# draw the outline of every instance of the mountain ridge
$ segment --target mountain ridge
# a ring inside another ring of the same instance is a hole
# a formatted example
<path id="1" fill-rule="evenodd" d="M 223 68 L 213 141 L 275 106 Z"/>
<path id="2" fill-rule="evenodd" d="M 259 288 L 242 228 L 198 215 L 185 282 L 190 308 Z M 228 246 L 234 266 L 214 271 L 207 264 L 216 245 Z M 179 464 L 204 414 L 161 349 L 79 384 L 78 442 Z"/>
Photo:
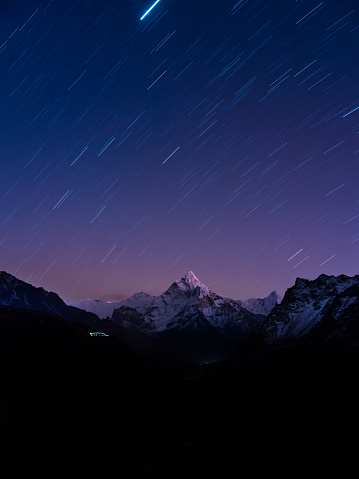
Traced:
<path id="1" fill-rule="evenodd" d="M 112 316 L 114 310 L 123 306 L 134 308 L 139 312 L 144 313 L 148 305 L 154 302 L 154 298 L 158 296 L 152 296 L 144 292 L 138 292 L 126 299 L 119 302 L 110 303 L 100 300 L 86 299 L 74 302 L 69 301 L 65 301 L 66 304 L 94 313 L 103 319 Z M 247 300 L 233 300 L 230 298 L 227 299 L 234 301 L 251 313 L 256 314 L 267 315 L 275 305 L 276 301 L 280 302 L 282 298 L 274 291 L 264 298 L 251 298 Z M 205 285 L 196 277 L 192 271 L 188 271 L 179 279 L 171 284 L 169 288 L 163 293 L 159 297 L 169 291 L 173 291 L 177 288 L 182 291 L 193 291 L 196 287 L 200 287 L 200 297 L 211 292 L 209 288 Z"/>
<path id="2" fill-rule="evenodd" d="M 87 325 L 131 337 L 130 342 L 134 344 L 136 335 L 163 341 L 170 337 L 173 344 L 180 343 L 185 347 L 188 337 L 195 335 L 198 341 L 193 344 L 198 346 L 204 337 L 210 338 L 211 345 L 215 343 L 215 337 L 221 342 L 222 346 L 227 344 L 225 338 L 236 341 L 238 346 L 251 337 L 258 338 L 271 347 L 298 342 L 309 344 L 330 345 L 349 349 L 359 346 L 359 275 L 351 277 L 345 275 L 333 276 L 322 274 L 314 280 L 297 278 L 294 285 L 287 290 L 281 302 L 275 290 L 267 298 L 238 301 L 222 297 L 213 292 L 196 277 L 191 270 L 171 284 L 165 292 L 158 296 L 152 296 L 147 293 L 136 293 L 128 299 L 118 303 L 105 303 L 100 301 L 84 300 L 82 306 L 96 305 L 102 311 L 105 304 L 108 309 L 107 320 L 101 319 L 94 314 L 67 304 L 55 293 L 46 291 L 42 288 L 37 288 L 5 272 L 0 272 L 0 304 L 5 307 L 44 311 Z M 243 303 L 256 312 L 252 312 L 242 307 Z M 268 312 L 266 315 L 258 314 L 258 310 Z"/>
<path id="3" fill-rule="evenodd" d="M 301 278 L 296 279 L 294 286 L 288 288 L 281 303 L 275 306 L 260 328 L 268 344 L 275 344 L 300 340 L 309 334 L 314 337 L 314 330 L 322 331 L 321 341 L 328 341 L 331 333 L 324 335 L 327 328 L 325 324 L 330 316 L 340 321 L 340 316 L 352 304 L 357 304 L 359 300 L 359 275 L 351 277 L 345 275 L 333 276 L 321 274 L 316 280 L 309 280 Z M 346 291 L 351 292 L 349 303 L 345 305 Z M 319 339 L 319 333 L 315 335 Z M 332 309 L 336 307 L 336 312 Z"/>
<path id="4" fill-rule="evenodd" d="M 79 323 L 93 325 L 98 323 L 98 317 L 92 313 L 67 305 L 60 297 L 57 293 L 47 291 L 41 287 L 36 287 L 19 279 L 12 275 L 4 271 L 0 271 L 0 305 L 15 308 L 22 308 L 26 310 L 36 310 L 55 314 L 61 317 L 67 318 Z"/>
<path id="5" fill-rule="evenodd" d="M 250 333 L 253 328 L 263 320 L 262 315 L 256 315 L 247 311 L 237 302 L 229 298 L 224 298 L 214 293 L 196 277 L 192 271 L 188 271 L 179 279 L 171 284 L 165 292 L 158 296 L 140 296 L 141 302 L 139 307 L 134 303 L 131 307 L 125 300 L 119 308 L 114 309 L 111 319 L 126 327 L 132 327 L 136 330 L 149 334 L 154 333 L 160 333 L 171 330 L 179 332 L 186 330 L 198 331 L 215 328 L 221 334 L 243 337 Z M 137 312 L 132 311 L 132 317 L 137 319 L 131 324 L 128 320 L 130 311 L 128 307 Z"/>

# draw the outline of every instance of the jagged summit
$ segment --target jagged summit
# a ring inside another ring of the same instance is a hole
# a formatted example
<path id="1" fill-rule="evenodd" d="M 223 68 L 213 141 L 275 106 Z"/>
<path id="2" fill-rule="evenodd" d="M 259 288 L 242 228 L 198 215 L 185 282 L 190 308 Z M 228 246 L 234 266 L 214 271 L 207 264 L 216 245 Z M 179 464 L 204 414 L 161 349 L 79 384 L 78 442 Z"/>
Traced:
<path id="1" fill-rule="evenodd" d="M 194 273 L 190 270 L 186 272 L 181 278 L 181 279 L 186 280 L 193 280 L 198 281 L 198 279 Z"/>
<path id="2" fill-rule="evenodd" d="M 180 289 L 185 290 L 193 290 L 197 287 L 199 287 L 201 291 L 208 293 L 210 292 L 209 288 L 201 282 L 200 281 L 192 271 L 188 271 L 178 280 L 173 284 L 176 284 Z"/>
<path id="3" fill-rule="evenodd" d="M 134 299 L 135 298 L 148 297 L 152 297 L 149 293 L 145 292 L 137 292 L 133 294 Z"/>
<path id="4" fill-rule="evenodd" d="M 344 274 L 339 275 L 337 276 L 333 275 L 329 275 L 322 273 L 316 279 L 310 280 L 306 278 L 297 277 L 294 286 L 302 285 L 323 284 L 329 284 L 333 285 L 336 284 L 345 283 L 349 280 L 353 278 L 357 278 L 359 276 L 358 275 L 351 277 Z"/>
<path id="5" fill-rule="evenodd" d="M 309 333 L 313 328 L 320 329 L 325 329 L 323 325 L 323 318 L 331 317 L 332 318 L 341 317 L 343 311 L 353 303 L 357 301 L 357 292 L 359 285 L 359 275 L 351 277 L 345 275 L 333 276 L 322 274 L 316 279 L 312 280 L 297 278 L 294 285 L 286 291 L 285 295 L 281 303 L 273 309 L 263 324 L 269 342 L 273 342 L 285 339 L 298 339 Z M 337 304 L 335 312 L 333 309 L 335 304 Z M 349 295 L 344 294 L 347 290 Z"/>

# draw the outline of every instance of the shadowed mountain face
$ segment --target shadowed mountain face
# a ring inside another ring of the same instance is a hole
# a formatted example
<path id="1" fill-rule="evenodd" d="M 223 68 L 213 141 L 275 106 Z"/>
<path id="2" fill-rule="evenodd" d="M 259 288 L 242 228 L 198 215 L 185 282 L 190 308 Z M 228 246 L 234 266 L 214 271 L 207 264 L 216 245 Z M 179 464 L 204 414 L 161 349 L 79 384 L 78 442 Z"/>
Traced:
<path id="1" fill-rule="evenodd" d="M 359 319 L 358 313 L 359 291 L 359 276 L 350 277 L 343 275 L 337 277 L 324 275 L 320 275 L 316 280 L 311 281 L 298 278 L 294 286 L 288 289 L 281 303 L 275 307 L 265 320 L 260 330 L 268 344 L 274 344 L 290 342 L 299 340 L 316 341 L 320 344 L 336 344 L 346 348 L 353 346 L 358 342 L 357 326 Z"/>
<path id="2" fill-rule="evenodd" d="M 27 283 L 22 281 L 7 273 L 2 271 L 0 274 L 0 304 L 19 308 L 36 309 L 50 312 L 61 315 L 64 308 L 64 303 L 57 294 L 45 291 L 43 288 L 36 288 Z"/>
<path id="3" fill-rule="evenodd" d="M 71 320 L 75 322 L 78 322 L 90 325 L 98 323 L 98 317 L 91 313 L 66 305 L 62 299 L 55 293 L 46 291 L 42 288 L 37 288 L 25 282 L 20 280 L 5 272 L 0 272 L 0 305 L 31 310 L 37 310 L 52 313 Z"/>
<path id="4" fill-rule="evenodd" d="M 335 349 L 344 348 L 347 350 L 353 350 L 358 349 L 359 343 L 359 282 L 349 287 L 335 296 L 328 306 L 324 308 L 321 319 L 306 335 L 306 342 L 310 344 L 318 344 L 323 343 Z"/>

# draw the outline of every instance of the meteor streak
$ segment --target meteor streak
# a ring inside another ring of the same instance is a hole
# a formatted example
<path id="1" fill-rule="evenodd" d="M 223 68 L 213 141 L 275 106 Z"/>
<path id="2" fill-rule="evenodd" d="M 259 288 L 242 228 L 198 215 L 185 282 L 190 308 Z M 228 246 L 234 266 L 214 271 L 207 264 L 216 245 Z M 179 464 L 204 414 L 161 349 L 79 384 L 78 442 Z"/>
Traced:
<path id="1" fill-rule="evenodd" d="M 157 3 L 159 3 L 160 0 L 157 0 L 145 13 L 140 19 L 141 20 L 143 20 L 148 13 L 154 8 Z"/>

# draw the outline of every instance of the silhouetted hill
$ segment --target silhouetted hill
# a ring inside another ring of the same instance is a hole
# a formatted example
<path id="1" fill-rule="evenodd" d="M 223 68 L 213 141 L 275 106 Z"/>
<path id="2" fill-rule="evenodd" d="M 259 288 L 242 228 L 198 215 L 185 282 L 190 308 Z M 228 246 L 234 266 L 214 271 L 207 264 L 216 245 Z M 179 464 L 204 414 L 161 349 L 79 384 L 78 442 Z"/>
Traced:
<path id="1" fill-rule="evenodd" d="M 356 444 L 353 434 L 358 426 L 357 404 L 359 399 L 356 385 L 359 372 L 358 356 L 353 353 L 336 353 L 314 349 L 258 351 L 240 359 L 207 365 L 178 368 L 164 374 L 133 354 L 115 337 L 90 337 L 90 328 L 47 313 L 2 307 L 0 311 L 1 415 L 1 449 L 0 468 L 2 472 L 9 471 L 12 478 L 22 476 L 62 478 L 66 475 L 135 478 L 139 477 L 210 478 L 226 477 L 257 478 L 296 478 L 316 476 L 321 477 L 329 472 L 345 476 L 351 468 Z"/>
<path id="2" fill-rule="evenodd" d="M 0 270 L 0 305 L 16 308 L 22 308 L 28 310 L 36 310 L 55 314 L 62 317 L 72 320 L 74 322 L 90 325 L 96 325 L 99 319 L 95 314 L 87 312 L 71 306 L 67 306 L 63 300 L 55 293 L 46 291 L 42 287 L 38 288 L 21 280 L 6 272 Z"/>

